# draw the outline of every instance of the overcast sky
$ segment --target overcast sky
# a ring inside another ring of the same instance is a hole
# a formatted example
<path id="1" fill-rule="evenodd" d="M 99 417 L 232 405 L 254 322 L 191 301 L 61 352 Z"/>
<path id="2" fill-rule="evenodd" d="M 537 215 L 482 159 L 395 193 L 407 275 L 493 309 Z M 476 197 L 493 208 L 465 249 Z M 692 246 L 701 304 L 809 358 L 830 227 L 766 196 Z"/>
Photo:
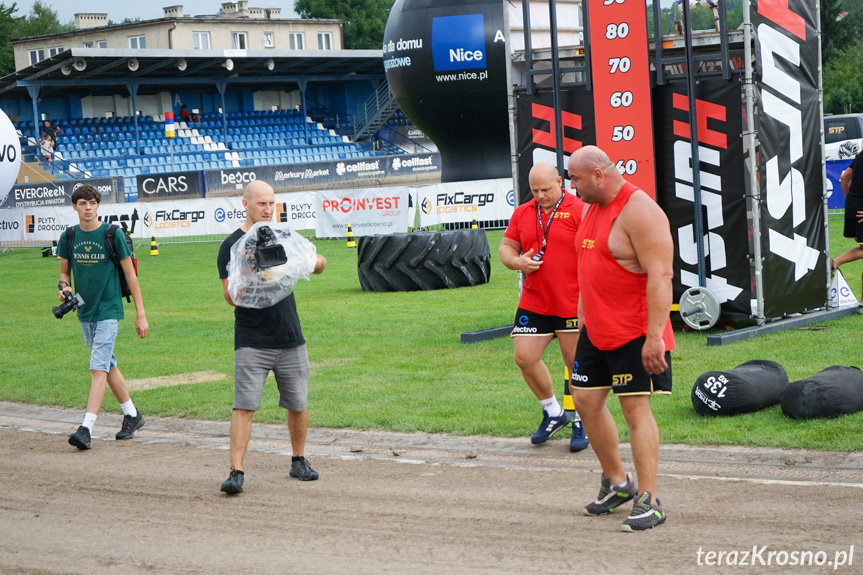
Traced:
<path id="1" fill-rule="evenodd" d="M 72 21 L 75 13 L 107 13 L 109 19 L 118 24 L 125 18 L 139 18 L 144 21 L 163 17 L 163 7 L 177 5 L 182 5 L 185 16 L 208 15 L 217 14 L 222 4 L 222 0 L 163 0 L 159 2 L 148 0 L 137 2 L 110 0 L 43 0 L 43 4 L 50 6 L 58 15 L 61 22 Z M 293 10 L 294 0 L 249 0 L 249 7 L 272 8 L 281 8 L 283 19 L 295 16 Z M 18 9 L 15 15 L 20 16 L 28 15 L 35 0 L 15 0 Z M 10 6 L 13 0 L 2 0 L 3 4 Z"/>

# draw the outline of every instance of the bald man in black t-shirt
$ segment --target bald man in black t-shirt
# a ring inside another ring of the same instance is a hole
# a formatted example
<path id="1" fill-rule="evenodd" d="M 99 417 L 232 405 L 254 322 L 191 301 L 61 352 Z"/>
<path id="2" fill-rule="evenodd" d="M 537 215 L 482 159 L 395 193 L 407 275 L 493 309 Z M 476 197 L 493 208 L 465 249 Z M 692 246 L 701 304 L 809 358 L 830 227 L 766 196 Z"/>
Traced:
<path id="1" fill-rule="evenodd" d="M 229 495 L 242 492 L 244 476 L 243 461 L 250 437 L 252 417 L 259 408 L 263 388 L 270 371 L 274 373 L 280 396 L 279 405 L 287 410 L 287 421 L 293 453 L 290 475 L 302 481 L 317 480 L 318 474 L 305 459 L 303 454 L 308 420 L 307 399 L 310 366 L 293 293 L 272 306 L 260 309 L 236 306 L 228 291 L 228 268 L 232 246 L 244 236 L 255 223 L 271 221 L 275 204 L 274 189 L 264 181 L 256 180 L 249 184 L 244 191 L 243 204 L 246 211 L 246 220 L 243 226 L 226 238 L 220 246 L 217 263 L 226 301 L 235 308 L 235 365 L 234 400 L 230 433 L 230 453 L 231 469 L 229 477 L 221 486 L 221 490 Z M 326 266 L 326 259 L 317 253 L 313 273 L 321 274 Z"/>

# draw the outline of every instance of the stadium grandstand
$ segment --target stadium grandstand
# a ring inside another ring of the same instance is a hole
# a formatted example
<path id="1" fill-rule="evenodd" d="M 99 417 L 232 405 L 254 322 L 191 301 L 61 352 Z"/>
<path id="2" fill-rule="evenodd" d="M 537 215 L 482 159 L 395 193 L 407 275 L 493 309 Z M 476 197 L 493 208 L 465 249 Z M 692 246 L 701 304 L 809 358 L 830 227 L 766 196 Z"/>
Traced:
<path id="1" fill-rule="evenodd" d="M 283 20 L 272 14 L 260 21 L 270 32 L 268 49 L 237 49 L 232 45 L 218 46 L 219 39 L 241 24 L 247 29 L 252 18 L 237 18 L 235 13 L 193 18 L 166 9 L 164 18 L 114 26 L 90 26 L 79 31 L 13 40 L 17 59 L 28 65 L 0 80 L 0 107 L 11 119 L 20 139 L 23 162 L 19 183 L 47 180 L 114 179 L 122 201 L 137 200 L 137 177 L 146 174 L 199 171 L 272 165 L 284 166 L 386 155 L 434 151 L 434 146 L 417 132 L 399 109 L 385 79 L 381 50 L 343 50 L 340 38 L 334 36 L 333 49 L 295 49 L 293 44 L 298 26 L 305 25 L 310 36 L 316 27 L 328 30 L 342 21 Z M 57 132 L 53 158 L 45 160 L 38 149 L 46 120 Z M 209 24 L 214 31 L 209 49 L 193 47 L 192 21 L 196 31 Z M 128 33 L 139 39 L 145 35 L 148 48 L 122 47 Z M 96 37 L 109 38 L 106 46 L 90 47 Z M 178 114 L 184 105 L 193 117 L 182 119 Z M 244 47 L 254 46 L 254 29 Z M 174 118 L 172 138 L 168 129 L 171 114 Z M 174 35 L 161 38 L 169 28 Z"/>

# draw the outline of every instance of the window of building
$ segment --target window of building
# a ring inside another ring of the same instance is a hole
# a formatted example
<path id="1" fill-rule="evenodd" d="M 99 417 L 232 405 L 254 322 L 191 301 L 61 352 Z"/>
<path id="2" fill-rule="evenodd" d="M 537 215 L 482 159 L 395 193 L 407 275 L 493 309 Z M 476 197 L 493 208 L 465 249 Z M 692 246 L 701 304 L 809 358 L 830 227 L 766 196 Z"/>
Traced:
<path id="1" fill-rule="evenodd" d="M 209 50 L 211 45 L 210 40 L 210 32 L 193 32 L 193 48 L 197 50 Z"/>
<path id="2" fill-rule="evenodd" d="M 232 49 L 243 50 L 248 49 L 248 36 L 246 32 L 232 32 Z"/>
<path id="3" fill-rule="evenodd" d="M 83 47 L 86 48 L 93 48 L 93 42 L 84 42 Z"/>
<path id="4" fill-rule="evenodd" d="M 29 50 L 30 62 L 31 65 L 35 64 L 45 59 L 44 50 L 40 49 L 36 50 Z"/>
<path id="5" fill-rule="evenodd" d="M 64 50 L 62 46 L 58 46 L 60 47 L 55 47 L 49 48 L 49 56 L 53 56 L 62 53 Z"/>
<path id="6" fill-rule="evenodd" d="M 290 49 L 295 50 L 304 50 L 304 34 L 301 32 L 293 32 L 289 34 L 290 42 Z"/>
<path id="7" fill-rule="evenodd" d="M 106 49 L 108 48 L 108 44 L 106 40 L 101 40 L 103 41 L 98 41 L 96 46 L 97 48 Z"/>
<path id="8" fill-rule="evenodd" d="M 322 32 L 317 34 L 318 40 L 318 48 L 321 50 L 332 50 L 332 33 L 324 33 Z"/>
<path id="9" fill-rule="evenodd" d="M 263 37 L 263 48 L 274 48 L 274 32 L 264 32 Z"/>
<path id="10" fill-rule="evenodd" d="M 146 49 L 146 40 L 145 36 L 134 36 L 129 38 L 129 49 Z"/>

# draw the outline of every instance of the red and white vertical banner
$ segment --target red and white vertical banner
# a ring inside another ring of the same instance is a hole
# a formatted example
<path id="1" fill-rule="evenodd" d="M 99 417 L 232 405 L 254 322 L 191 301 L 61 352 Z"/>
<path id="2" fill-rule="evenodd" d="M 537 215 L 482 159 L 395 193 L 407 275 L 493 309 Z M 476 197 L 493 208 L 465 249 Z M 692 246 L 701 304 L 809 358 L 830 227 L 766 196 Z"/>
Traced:
<path id="1" fill-rule="evenodd" d="M 165 112 L 165 133 L 167 138 L 175 138 L 175 133 L 174 116 L 173 112 Z"/>
<path id="2" fill-rule="evenodd" d="M 606 152 L 626 179 L 655 198 L 655 179 L 650 85 L 646 17 L 643 0 L 589 0 L 590 42 L 597 146 Z"/>

